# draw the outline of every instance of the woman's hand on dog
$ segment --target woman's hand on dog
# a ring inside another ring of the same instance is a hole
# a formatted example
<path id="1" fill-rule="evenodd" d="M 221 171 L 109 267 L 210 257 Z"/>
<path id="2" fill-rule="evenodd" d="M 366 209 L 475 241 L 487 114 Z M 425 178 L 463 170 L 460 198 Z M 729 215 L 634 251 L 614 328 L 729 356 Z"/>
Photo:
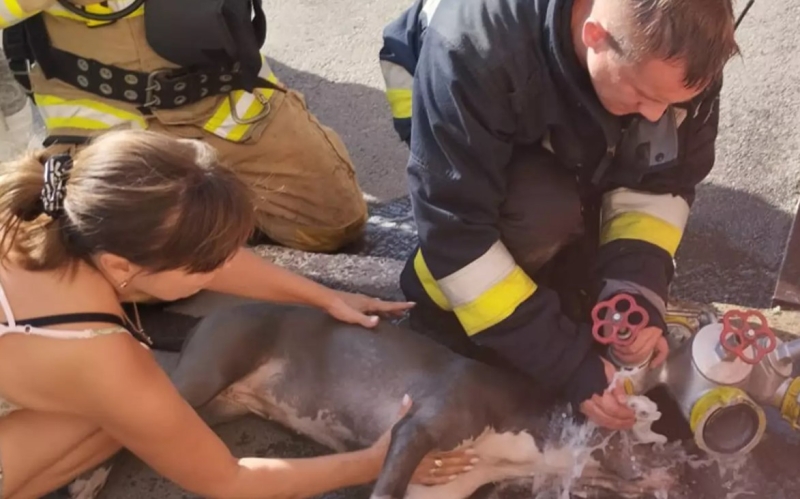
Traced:
<path id="1" fill-rule="evenodd" d="M 470 446 L 449 451 L 433 451 L 427 454 L 418 465 L 411 479 L 411 483 L 430 486 L 448 483 L 460 475 L 472 470 L 479 460 L 474 450 Z M 390 445 L 392 428 L 390 428 L 375 442 L 371 448 L 375 453 L 379 467 L 382 467 Z M 396 422 L 402 419 L 412 407 L 412 400 L 407 394 L 403 399 L 400 411 Z"/>

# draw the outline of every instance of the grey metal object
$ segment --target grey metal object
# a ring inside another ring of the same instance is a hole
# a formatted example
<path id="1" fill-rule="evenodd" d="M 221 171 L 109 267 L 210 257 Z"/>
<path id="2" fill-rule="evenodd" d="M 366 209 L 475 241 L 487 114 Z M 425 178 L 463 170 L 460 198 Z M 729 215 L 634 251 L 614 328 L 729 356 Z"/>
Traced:
<path id="1" fill-rule="evenodd" d="M 43 134 L 43 123 L 31 101 L 23 89 L 14 78 L 3 52 L 0 48 L 0 161 L 7 160 L 16 156 L 34 144 L 41 141 Z"/>
<path id="2" fill-rule="evenodd" d="M 669 324 L 669 338 L 671 353 L 667 361 L 657 368 L 623 368 L 628 390 L 637 393 L 646 393 L 659 386 L 663 386 L 675 400 L 689 424 L 698 446 L 711 454 L 726 455 L 748 453 L 760 442 L 767 429 L 765 407 L 771 406 L 779 409 L 783 418 L 800 430 L 800 378 L 793 377 L 793 363 L 800 359 L 800 339 L 784 342 L 776 338 L 775 348 L 758 362 L 753 361 L 754 346 L 745 346 L 742 351 L 751 359 L 750 363 L 722 347 L 720 342 L 723 325 L 717 318 L 709 316 L 707 312 L 697 312 L 694 319 L 686 312 L 673 314 Z M 764 347 L 766 343 L 761 341 L 759 346 Z"/>
<path id="3" fill-rule="evenodd" d="M 14 78 L 9 66 L 8 62 L 2 50 L 0 50 L 0 113 L 3 116 L 11 116 L 21 111 L 26 106 L 27 97 L 23 89 L 19 86 Z"/>

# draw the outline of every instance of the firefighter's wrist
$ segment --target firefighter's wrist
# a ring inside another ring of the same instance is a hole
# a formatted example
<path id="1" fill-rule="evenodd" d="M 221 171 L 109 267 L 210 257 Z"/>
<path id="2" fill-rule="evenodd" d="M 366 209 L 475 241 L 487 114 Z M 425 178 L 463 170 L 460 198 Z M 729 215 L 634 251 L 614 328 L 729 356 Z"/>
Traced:
<path id="1" fill-rule="evenodd" d="M 596 394 L 601 396 L 609 386 L 609 382 L 607 377 L 606 366 L 601 356 L 593 349 L 589 351 L 584 359 L 569 379 L 564 388 L 564 396 L 566 400 L 572 407 L 575 414 L 579 413 L 581 404 Z"/>

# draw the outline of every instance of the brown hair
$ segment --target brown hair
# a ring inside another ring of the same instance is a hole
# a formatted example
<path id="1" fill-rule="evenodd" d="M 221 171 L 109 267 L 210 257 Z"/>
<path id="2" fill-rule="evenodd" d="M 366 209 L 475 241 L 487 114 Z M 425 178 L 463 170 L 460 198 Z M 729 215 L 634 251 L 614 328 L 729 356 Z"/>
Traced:
<path id="1" fill-rule="evenodd" d="M 0 247 L 4 258 L 12 257 L 16 263 L 29 270 L 58 270 L 80 260 L 91 263 L 91 256 L 99 252 L 108 252 L 122 257 L 151 272 L 180 269 L 192 272 L 208 272 L 219 267 L 243 245 L 252 230 L 254 213 L 247 189 L 231 171 L 220 165 L 212 148 L 201 142 L 174 138 L 148 131 L 117 131 L 103 134 L 75 155 L 66 185 L 62 213 L 54 218 L 42 212 L 41 195 L 44 183 L 44 164 L 54 152 L 46 150 L 32 153 L 0 166 Z"/>
<path id="2" fill-rule="evenodd" d="M 739 53 L 739 47 L 734 36 L 735 17 L 731 0 L 625 0 L 617 2 L 617 8 L 624 9 L 627 27 L 626 34 L 618 38 L 616 42 L 623 56 L 638 61 L 654 57 L 667 61 L 680 61 L 686 65 L 684 81 L 687 88 L 699 88 L 710 84 L 719 79 L 728 60 Z"/>

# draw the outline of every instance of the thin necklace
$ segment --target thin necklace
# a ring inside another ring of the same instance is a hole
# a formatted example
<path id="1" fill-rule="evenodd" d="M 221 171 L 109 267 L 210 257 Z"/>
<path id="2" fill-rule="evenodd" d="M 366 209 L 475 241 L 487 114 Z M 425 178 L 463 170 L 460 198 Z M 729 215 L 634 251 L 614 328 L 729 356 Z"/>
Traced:
<path id="1" fill-rule="evenodd" d="M 132 303 L 136 320 L 136 324 L 133 323 L 125 311 L 123 306 L 123 314 L 124 318 L 131 328 L 141 338 L 145 340 L 148 345 L 152 347 L 153 345 L 152 339 L 146 334 L 141 324 L 137 303 L 134 300 Z"/>

